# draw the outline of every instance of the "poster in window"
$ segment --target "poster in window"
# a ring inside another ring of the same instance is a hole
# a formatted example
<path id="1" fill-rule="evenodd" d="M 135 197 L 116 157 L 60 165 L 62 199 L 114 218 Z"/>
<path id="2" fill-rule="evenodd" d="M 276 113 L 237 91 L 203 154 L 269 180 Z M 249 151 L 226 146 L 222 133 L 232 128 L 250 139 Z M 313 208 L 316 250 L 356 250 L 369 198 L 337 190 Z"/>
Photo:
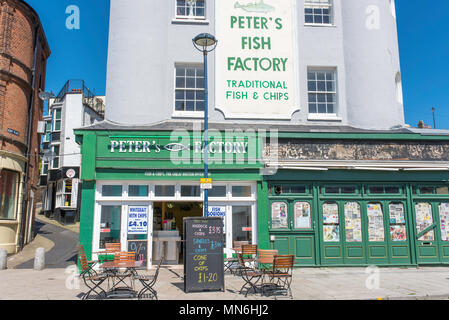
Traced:
<path id="1" fill-rule="evenodd" d="M 362 233 L 361 216 L 360 205 L 356 202 L 349 202 L 344 205 L 345 215 L 345 219 L 346 241 L 349 242 L 358 242 L 362 241 Z"/>
<path id="2" fill-rule="evenodd" d="M 432 209 L 431 205 L 428 203 L 418 203 L 415 205 L 416 223 L 417 233 L 420 233 L 433 224 Z M 434 241 L 434 230 L 430 230 L 418 239 L 420 241 Z"/>
<path id="3" fill-rule="evenodd" d="M 322 205 L 323 211 L 323 241 L 328 242 L 340 241 L 339 220 L 338 203 L 326 203 Z"/>
<path id="4" fill-rule="evenodd" d="M 441 203 L 439 206 L 440 223 L 441 233 L 441 237 L 442 241 L 449 241 L 449 203 Z"/>
<path id="5" fill-rule="evenodd" d="M 407 239 L 406 229 L 405 216 L 404 205 L 401 203 L 392 203 L 389 205 L 390 225 L 390 236 L 392 241 L 406 241 Z"/>
<path id="6" fill-rule="evenodd" d="M 311 227 L 311 208 L 309 203 L 307 202 L 296 202 L 294 206 L 295 224 L 295 228 L 300 229 L 310 229 Z"/>
<path id="7" fill-rule="evenodd" d="M 148 206 L 129 206 L 128 213 L 128 234 L 147 234 L 148 230 Z"/>
<path id="8" fill-rule="evenodd" d="M 368 225 L 368 229 L 369 241 L 374 242 L 381 242 L 385 241 L 385 237 L 384 224 L 382 207 L 380 203 L 368 203 L 367 206 Z"/>
<path id="9" fill-rule="evenodd" d="M 288 211 L 287 204 L 283 202 L 274 202 L 271 207 L 272 227 L 273 229 L 278 228 L 287 228 L 288 226 L 288 217 L 287 219 Z"/>

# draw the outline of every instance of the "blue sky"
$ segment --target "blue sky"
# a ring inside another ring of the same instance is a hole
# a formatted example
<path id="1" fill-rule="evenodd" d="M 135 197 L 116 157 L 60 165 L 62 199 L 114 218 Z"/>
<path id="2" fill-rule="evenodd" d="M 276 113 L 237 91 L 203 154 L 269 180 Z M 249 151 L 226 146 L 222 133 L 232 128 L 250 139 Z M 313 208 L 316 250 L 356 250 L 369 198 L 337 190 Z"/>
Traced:
<path id="1" fill-rule="evenodd" d="M 440 129 L 449 129 L 449 33 L 446 25 L 449 20 L 449 0 L 436 0 L 430 5 L 423 5 L 428 1 L 416 0 L 396 0 L 398 29 L 404 96 L 404 103 L 406 123 L 416 126 L 419 120 L 423 120 L 427 124 L 433 126 L 431 107 L 436 107 L 436 127 Z M 39 14 L 53 54 L 48 61 L 46 89 L 57 93 L 68 79 L 84 79 L 88 87 L 98 95 L 105 95 L 107 50 L 109 19 L 109 0 L 26 0 Z M 80 9 L 81 22 L 79 30 L 70 30 L 66 28 L 66 8 L 70 5 L 77 5 Z"/>

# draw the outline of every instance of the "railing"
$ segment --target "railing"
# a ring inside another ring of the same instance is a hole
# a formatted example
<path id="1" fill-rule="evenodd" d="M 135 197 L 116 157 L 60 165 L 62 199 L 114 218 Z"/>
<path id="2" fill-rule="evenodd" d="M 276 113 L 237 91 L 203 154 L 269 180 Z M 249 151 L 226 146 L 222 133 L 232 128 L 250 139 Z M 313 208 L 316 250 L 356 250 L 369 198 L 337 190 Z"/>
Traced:
<path id="1" fill-rule="evenodd" d="M 76 80 L 68 80 L 64 86 L 58 94 L 55 99 L 54 103 L 62 102 L 67 94 L 78 93 L 83 93 L 83 103 L 87 104 L 91 108 L 101 115 L 104 115 L 105 106 L 102 100 L 96 97 L 94 93 L 85 86 L 84 80 Z"/>

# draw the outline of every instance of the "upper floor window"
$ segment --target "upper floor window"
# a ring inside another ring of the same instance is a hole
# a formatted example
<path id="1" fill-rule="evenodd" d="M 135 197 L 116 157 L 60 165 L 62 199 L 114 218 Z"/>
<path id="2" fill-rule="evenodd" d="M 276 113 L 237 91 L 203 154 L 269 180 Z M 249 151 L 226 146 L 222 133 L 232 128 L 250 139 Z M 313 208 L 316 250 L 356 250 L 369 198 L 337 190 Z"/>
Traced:
<path id="1" fill-rule="evenodd" d="M 205 0 L 176 0 L 176 18 L 183 19 L 205 19 Z"/>
<path id="2" fill-rule="evenodd" d="M 332 5 L 331 0 L 306 0 L 304 5 L 305 9 L 305 24 L 332 24 Z"/>
<path id="3" fill-rule="evenodd" d="M 308 90 L 309 112 L 311 114 L 336 114 L 336 74 L 335 70 L 314 70 L 308 69 Z"/>
<path id="4" fill-rule="evenodd" d="M 205 101 L 205 91 L 204 93 L 205 84 L 204 69 L 202 65 L 198 66 L 176 65 L 175 95 L 175 111 L 204 111 Z"/>
<path id="5" fill-rule="evenodd" d="M 61 109 L 54 109 L 53 112 L 53 131 L 61 131 Z"/>

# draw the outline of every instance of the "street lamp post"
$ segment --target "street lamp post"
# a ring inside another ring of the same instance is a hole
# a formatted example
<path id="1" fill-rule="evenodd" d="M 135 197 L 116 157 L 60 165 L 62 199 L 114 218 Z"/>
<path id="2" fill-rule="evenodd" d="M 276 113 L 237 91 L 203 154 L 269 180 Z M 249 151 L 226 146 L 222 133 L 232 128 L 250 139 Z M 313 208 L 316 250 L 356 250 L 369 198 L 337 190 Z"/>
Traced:
<path id="1" fill-rule="evenodd" d="M 218 42 L 216 38 L 212 35 L 207 33 L 203 33 L 198 35 L 192 40 L 195 48 L 203 53 L 204 61 L 204 73 L 205 81 L 204 94 L 205 98 L 204 113 L 204 178 L 208 178 L 208 162 L 209 152 L 208 147 L 209 143 L 208 134 L 208 82 L 207 61 L 207 57 L 208 53 L 213 51 L 216 47 Z M 205 217 L 208 217 L 208 190 L 207 187 L 204 191 L 204 203 L 203 208 Z"/>

